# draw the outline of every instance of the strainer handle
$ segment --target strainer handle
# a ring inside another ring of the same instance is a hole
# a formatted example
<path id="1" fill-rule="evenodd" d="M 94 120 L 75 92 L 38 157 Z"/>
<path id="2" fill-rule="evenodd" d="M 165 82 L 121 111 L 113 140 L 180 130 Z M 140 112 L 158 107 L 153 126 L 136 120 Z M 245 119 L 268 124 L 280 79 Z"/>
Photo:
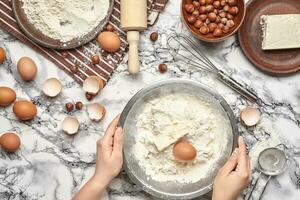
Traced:
<path id="1" fill-rule="evenodd" d="M 263 196 L 265 190 L 272 176 L 269 176 L 266 183 L 265 184 L 265 185 L 260 195 L 259 200 L 261 200 Z"/>
<path id="2" fill-rule="evenodd" d="M 252 189 L 251 189 L 247 199 L 248 200 L 250 199 L 254 190 L 255 189 L 259 179 L 260 179 L 260 177 L 262 173 L 260 171 L 259 174 L 253 186 L 252 185 Z"/>

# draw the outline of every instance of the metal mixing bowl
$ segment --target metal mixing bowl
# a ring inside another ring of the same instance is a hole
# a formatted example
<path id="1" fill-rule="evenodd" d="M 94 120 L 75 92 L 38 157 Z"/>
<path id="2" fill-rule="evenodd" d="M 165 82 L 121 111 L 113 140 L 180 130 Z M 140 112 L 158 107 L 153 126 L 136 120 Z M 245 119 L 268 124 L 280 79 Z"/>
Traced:
<path id="1" fill-rule="evenodd" d="M 224 99 L 206 86 L 190 80 L 175 79 L 156 83 L 141 90 L 131 98 L 131 99 L 125 107 L 121 115 L 120 123 L 124 129 L 125 133 L 124 158 L 124 167 L 128 175 L 133 182 L 142 187 L 143 190 L 156 197 L 163 199 L 190 199 L 198 197 L 205 194 L 211 190 L 212 188 L 213 181 L 220 167 L 222 167 L 229 157 L 236 145 L 238 136 L 236 119 L 231 109 Z M 131 151 L 135 140 L 135 135 L 137 134 L 136 121 L 136 117 L 141 111 L 146 102 L 154 98 L 161 97 L 159 96 L 178 92 L 182 92 L 194 95 L 209 102 L 219 110 L 231 129 L 228 134 L 228 140 L 223 142 L 225 147 L 224 154 L 225 156 L 220 158 L 217 162 L 211 173 L 208 174 L 206 178 L 195 183 L 183 184 L 176 182 L 158 182 L 147 176 L 145 172 L 140 166 L 138 162 L 133 155 Z"/>

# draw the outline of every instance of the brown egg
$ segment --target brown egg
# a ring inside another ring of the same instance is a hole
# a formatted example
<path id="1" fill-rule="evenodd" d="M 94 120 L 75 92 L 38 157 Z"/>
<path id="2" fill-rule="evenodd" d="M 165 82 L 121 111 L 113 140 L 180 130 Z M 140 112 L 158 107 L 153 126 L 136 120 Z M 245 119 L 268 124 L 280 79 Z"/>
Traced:
<path id="1" fill-rule="evenodd" d="M 30 101 L 24 100 L 20 100 L 15 103 L 13 107 L 13 111 L 17 118 L 24 121 L 28 120 L 32 120 L 36 115 L 37 113 L 37 109 L 35 105 Z"/>
<path id="2" fill-rule="evenodd" d="M 0 64 L 3 64 L 5 60 L 6 56 L 5 50 L 1 47 L 0 48 Z"/>
<path id="3" fill-rule="evenodd" d="M 17 68 L 18 72 L 23 80 L 26 81 L 32 81 L 35 77 L 37 73 L 37 67 L 35 63 L 31 58 L 27 57 L 24 57 L 20 58 L 17 64 Z"/>
<path id="4" fill-rule="evenodd" d="M 113 32 L 107 31 L 105 31 L 99 34 L 97 39 L 100 46 L 103 50 L 111 53 L 115 52 L 120 48 L 121 42 L 119 36 Z"/>
<path id="5" fill-rule="evenodd" d="M 21 142 L 19 136 L 17 134 L 9 132 L 5 133 L 0 137 L 0 145 L 4 151 L 5 150 L 7 152 L 12 153 L 18 150 L 20 146 Z"/>
<path id="6" fill-rule="evenodd" d="M 173 154 L 176 160 L 183 162 L 193 161 L 192 160 L 196 158 L 197 152 L 194 146 L 187 141 L 183 140 L 181 140 L 174 144 L 173 149 Z"/>
<path id="7" fill-rule="evenodd" d="M 16 94 L 14 90 L 8 87 L 6 87 L 2 86 L 1 88 L 0 86 L 0 106 L 7 106 L 14 102 L 16 98 Z"/>

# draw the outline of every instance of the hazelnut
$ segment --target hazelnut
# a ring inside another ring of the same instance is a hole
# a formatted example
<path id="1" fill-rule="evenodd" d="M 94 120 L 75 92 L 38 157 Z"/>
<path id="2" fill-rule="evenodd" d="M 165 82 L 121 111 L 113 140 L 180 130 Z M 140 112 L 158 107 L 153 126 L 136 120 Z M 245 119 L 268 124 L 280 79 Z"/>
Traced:
<path id="1" fill-rule="evenodd" d="M 207 12 L 213 12 L 214 8 L 212 5 L 208 5 L 205 7 L 206 11 Z"/>
<path id="2" fill-rule="evenodd" d="M 216 9 L 215 9 L 212 11 L 216 14 L 218 14 L 218 10 Z"/>
<path id="3" fill-rule="evenodd" d="M 74 108 L 74 107 L 73 103 L 69 102 L 65 104 L 65 109 L 66 107 L 67 112 L 71 112 Z"/>
<path id="4" fill-rule="evenodd" d="M 221 16 L 217 16 L 216 21 L 215 19 L 215 23 L 218 23 L 216 24 L 220 23 L 221 18 L 219 17 Z"/>
<path id="5" fill-rule="evenodd" d="M 208 27 L 204 26 L 201 26 L 199 30 L 201 34 L 204 34 L 205 35 L 209 33 L 209 31 Z"/>
<path id="6" fill-rule="evenodd" d="M 114 31 L 114 27 L 110 24 L 109 23 L 106 27 L 106 30 L 112 32 Z"/>
<path id="7" fill-rule="evenodd" d="M 230 28 L 234 26 L 235 24 L 233 20 L 228 20 L 226 24 L 226 26 L 228 26 Z"/>
<path id="8" fill-rule="evenodd" d="M 237 0 L 229 0 L 227 1 L 230 6 L 235 6 L 237 4 Z"/>
<path id="9" fill-rule="evenodd" d="M 206 12 L 206 7 L 204 6 L 200 6 L 199 10 L 200 14 L 205 14 Z"/>
<path id="10" fill-rule="evenodd" d="M 194 24 L 195 28 L 199 29 L 202 25 L 204 23 L 200 20 L 197 20 Z"/>
<path id="11" fill-rule="evenodd" d="M 214 22 L 216 20 L 217 16 L 215 13 L 212 12 L 208 14 L 208 19 L 212 22 Z"/>
<path id="12" fill-rule="evenodd" d="M 192 16 L 198 17 L 200 14 L 198 10 L 194 10 L 192 13 Z"/>
<path id="13" fill-rule="evenodd" d="M 193 5 L 194 4 L 188 4 L 184 5 L 186 12 L 191 13 L 195 10 L 195 9 Z"/>
<path id="14" fill-rule="evenodd" d="M 152 32 L 150 36 L 151 41 L 153 42 L 157 41 L 158 37 L 158 33 L 156 32 Z"/>
<path id="15" fill-rule="evenodd" d="M 220 2 L 221 6 L 225 6 L 226 4 L 226 0 L 221 0 Z"/>
<path id="16" fill-rule="evenodd" d="M 232 16 L 229 12 L 228 14 L 227 12 L 226 17 L 228 20 L 233 19 L 233 14 Z"/>
<path id="17" fill-rule="evenodd" d="M 227 12 L 228 12 L 230 8 L 229 5 L 225 5 L 223 8 L 224 11 Z"/>
<path id="18" fill-rule="evenodd" d="M 100 61 L 100 59 L 98 55 L 93 55 L 91 58 L 91 59 L 93 63 L 94 64 L 98 64 Z"/>
<path id="19" fill-rule="evenodd" d="M 234 15 L 238 14 L 238 7 L 234 6 L 236 7 L 230 7 L 228 11 L 231 15 Z"/>
<path id="20" fill-rule="evenodd" d="M 220 37 L 222 34 L 222 30 L 220 28 L 216 28 L 213 33 L 213 36 L 218 37 Z"/>
<path id="21" fill-rule="evenodd" d="M 219 13 L 219 15 L 221 18 L 225 18 L 226 17 L 226 13 L 223 11 Z"/>
<path id="22" fill-rule="evenodd" d="M 72 73 L 76 74 L 79 70 L 77 69 L 79 68 L 77 64 L 73 65 L 72 65 L 70 69 Z"/>
<path id="23" fill-rule="evenodd" d="M 213 5 L 216 9 L 218 9 L 222 6 L 221 5 L 220 1 L 215 1 L 214 0 Z"/>
<path id="24" fill-rule="evenodd" d="M 214 0 L 205 0 L 205 2 L 207 5 L 212 4 Z"/>
<path id="25" fill-rule="evenodd" d="M 67 58 L 69 54 L 68 53 L 67 51 L 63 51 L 62 50 L 61 55 L 63 58 Z"/>
<path id="26" fill-rule="evenodd" d="M 200 5 L 202 6 L 206 4 L 206 0 L 199 0 Z"/>
<path id="27" fill-rule="evenodd" d="M 81 110 L 83 106 L 83 103 L 79 101 L 80 102 L 76 102 L 75 106 L 77 110 Z"/>
<path id="28" fill-rule="evenodd" d="M 94 95 L 87 92 L 86 91 L 85 95 L 88 101 L 91 101 L 94 97 Z"/>
<path id="29" fill-rule="evenodd" d="M 196 17 L 194 16 L 189 16 L 187 20 L 190 24 L 194 24 L 196 21 Z"/>
<path id="30" fill-rule="evenodd" d="M 218 23 L 218 26 L 221 30 L 224 26 L 224 24 L 222 23 Z"/>
<path id="31" fill-rule="evenodd" d="M 222 24 L 223 22 L 224 26 L 227 22 L 228 21 L 227 18 L 221 18 L 220 22 L 221 21 Z"/>
<path id="32" fill-rule="evenodd" d="M 200 3 L 196 1 L 192 1 L 194 2 L 192 4 L 195 6 L 193 7 L 198 9 L 200 7 Z"/>
<path id="33" fill-rule="evenodd" d="M 163 63 L 161 65 L 160 63 L 158 67 L 160 72 L 163 73 L 167 71 L 167 65 Z"/>
<path id="34" fill-rule="evenodd" d="M 227 33 L 228 33 L 230 28 L 228 26 L 224 26 L 222 29 L 222 32 L 226 34 Z"/>
<path id="35" fill-rule="evenodd" d="M 216 23 L 210 23 L 208 26 L 209 32 L 212 32 L 218 27 Z"/>
<path id="36" fill-rule="evenodd" d="M 197 18 L 204 22 L 207 18 L 207 15 L 203 14 L 202 14 Z"/>

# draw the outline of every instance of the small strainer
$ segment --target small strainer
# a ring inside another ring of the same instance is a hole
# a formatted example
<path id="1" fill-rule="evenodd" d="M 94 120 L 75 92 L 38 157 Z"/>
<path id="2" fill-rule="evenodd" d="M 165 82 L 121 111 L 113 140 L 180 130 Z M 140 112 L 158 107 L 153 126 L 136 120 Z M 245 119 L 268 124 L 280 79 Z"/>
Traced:
<path id="1" fill-rule="evenodd" d="M 271 178 L 280 174 L 284 171 L 287 165 L 287 159 L 284 152 L 278 148 L 274 147 L 270 148 L 268 148 L 264 150 L 259 154 L 258 161 L 258 170 L 260 171 L 258 177 L 255 182 L 251 190 L 247 199 L 248 200 L 250 199 L 255 188 L 262 173 L 268 176 L 267 182 L 266 182 L 259 198 L 259 200 L 261 199 L 266 188 Z"/>

